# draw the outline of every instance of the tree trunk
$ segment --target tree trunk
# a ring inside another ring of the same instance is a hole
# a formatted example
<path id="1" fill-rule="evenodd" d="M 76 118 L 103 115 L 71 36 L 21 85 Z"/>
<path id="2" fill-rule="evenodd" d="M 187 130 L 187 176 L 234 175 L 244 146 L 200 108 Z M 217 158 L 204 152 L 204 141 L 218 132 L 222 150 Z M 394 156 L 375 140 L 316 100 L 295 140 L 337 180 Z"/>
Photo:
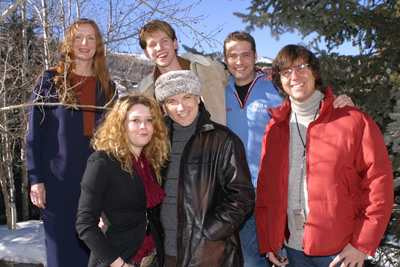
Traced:
<path id="1" fill-rule="evenodd" d="M 46 69 L 49 69 L 49 42 L 49 29 L 47 11 L 47 5 L 46 0 L 42 0 L 42 19 L 43 35 L 44 55 L 45 65 Z"/>
<path id="2" fill-rule="evenodd" d="M 12 154 L 13 149 L 12 142 L 8 134 L 4 134 L 2 137 L 2 142 L 1 175 L 2 175 L 1 179 L 1 183 L 4 199 L 6 209 L 7 223 L 9 230 L 16 230 L 17 215 L 16 204 L 16 200 L 14 179 L 12 169 Z M 3 114 L 4 122 L 7 116 Z"/>
<path id="3" fill-rule="evenodd" d="M 28 179 L 27 175 L 26 158 L 24 140 L 21 138 L 18 139 L 21 140 L 21 159 L 22 164 L 21 168 L 22 180 L 21 186 L 22 200 L 22 220 L 29 220 L 29 187 Z M 28 43 L 26 29 L 27 25 L 26 20 L 26 3 L 24 2 L 21 8 L 22 33 L 23 55 L 23 66 L 21 72 L 22 83 L 27 85 L 27 75 L 29 55 L 28 47 Z M 26 90 L 21 91 L 21 97 L 24 104 L 27 100 L 27 94 Z M 28 109 L 25 108 L 24 114 L 28 114 Z"/>
<path id="4" fill-rule="evenodd" d="M 9 197 L 7 189 L 7 181 L 4 173 L 3 166 L 3 158 L 1 155 L 0 160 L 0 183 L 3 195 L 5 207 L 6 216 L 7 220 L 7 225 L 8 223 L 8 218 L 10 218 L 10 210 L 9 201 Z M 3 152 L 3 148 L 1 148 L 0 151 Z"/>

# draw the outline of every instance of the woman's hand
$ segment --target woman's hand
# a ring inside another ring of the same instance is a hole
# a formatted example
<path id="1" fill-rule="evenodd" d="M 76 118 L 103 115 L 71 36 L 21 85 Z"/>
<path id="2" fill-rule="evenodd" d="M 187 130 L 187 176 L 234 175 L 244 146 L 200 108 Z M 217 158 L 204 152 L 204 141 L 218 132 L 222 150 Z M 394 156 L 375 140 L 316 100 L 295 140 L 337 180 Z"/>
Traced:
<path id="1" fill-rule="evenodd" d="M 30 191 L 30 197 L 33 204 L 34 205 L 40 208 L 45 209 L 46 197 L 46 192 L 45 188 L 44 183 L 37 183 L 39 184 L 32 185 Z"/>
<path id="2" fill-rule="evenodd" d="M 114 262 L 110 264 L 110 267 L 134 267 L 134 266 L 128 263 L 124 262 L 124 260 L 120 257 L 118 257 Z"/>

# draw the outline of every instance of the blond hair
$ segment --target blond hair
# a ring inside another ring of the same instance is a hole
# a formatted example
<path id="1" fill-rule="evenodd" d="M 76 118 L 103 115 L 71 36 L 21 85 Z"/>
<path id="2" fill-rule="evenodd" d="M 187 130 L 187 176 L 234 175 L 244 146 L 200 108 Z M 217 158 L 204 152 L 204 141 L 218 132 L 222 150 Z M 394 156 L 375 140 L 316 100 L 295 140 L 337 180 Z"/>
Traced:
<path id="1" fill-rule="evenodd" d="M 69 28 L 61 47 L 61 57 L 58 65 L 51 69 L 57 72 L 54 82 L 59 98 L 60 102 L 73 104 L 77 102 L 77 97 L 73 90 L 68 90 L 72 88 L 72 79 L 75 74 L 76 69 L 75 56 L 74 52 L 72 48 L 75 40 L 75 35 L 80 25 L 85 24 L 89 24 L 94 28 L 97 49 L 93 58 L 92 67 L 93 72 L 98 82 L 101 86 L 100 96 L 104 94 L 107 103 L 114 97 L 114 86 L 109 74 L 106 61 L 104 45 L 100 31 L 97 25 L 94 21 L 87 19 L 81 19 L 74 22 Z"/>
<path id="2" fill-rule="evenodd" d="M 150 108 L 150 112 L 153 120 L 153 128 L 154 130 L 151 141 L 145 146 L 143 151 L 155 170 L 158 182 L 161 183 L 161 178 L 160 171 L 168 159 L 170 148 L 170 142 L 168 136 L 167 130 L 160 107 L 154 99 L 143 95 L 136 95 L 134 96 L 126 96 L 115 101 L 113 108 L 106 113 L 105 119 L 95 132 L 94 136 L 92 140 L 92 145 L 96 151 L 101 150 L 114 156 L 121 164 L 122 169 L 130 173 L 133 171 L 131 154 L 130 145 L 125 130 L 124 123 L 127 117 L 127 113 L 132 106 L 137 104 L 141 104 Z"/>

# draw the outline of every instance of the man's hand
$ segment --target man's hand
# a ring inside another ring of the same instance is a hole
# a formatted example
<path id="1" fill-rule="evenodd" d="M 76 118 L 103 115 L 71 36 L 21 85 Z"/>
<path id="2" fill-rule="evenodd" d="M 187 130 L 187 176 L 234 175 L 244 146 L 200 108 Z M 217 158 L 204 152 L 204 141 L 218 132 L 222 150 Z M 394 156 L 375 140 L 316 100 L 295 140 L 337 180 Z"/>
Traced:
<path id="1" fill-rule="evenodd" d="M 362 252 L 355 248 L 349 243 L 330 264 L 329 267 L 333 267 L 341 261 L 344 260 L 341 266 L 342 267 L 353 267 L 357 266 L 358 267 L 362 267 L 364 263 L 364 261 L 366 257 L 366 253 Z"/>
<path id="2" fill-rule="evenodd" d="M 268 252 L 268 257 L 269 261 L 270 261 L 276 266 L 281 266 L 288 265 L 289 263 L 289 259 L 288 261 L 287 256 L 285 256 L 282 258 L 277 257 L 273 252 Z"/>
<path id="3" fill-rule="evenodd" d="M 265 74 L 264 81 L 272 81 L 272 68 L 266 67 L 261 70 L 265 73 L 263 74 Z"/>
<path id="4" fill-rule="evenodd" d="M 333 104 L 334 108 L 341 108 L 346 106 L 350 106 L 354 107 L 355 106 L 354 103 L 350 97 L 345 94 L 343 94 L 336 97 L 335 95 L 335 99 Z"/>
<path id="5" fill-rule="evenodd" d="M 30 197 L 33 204 L 34 205 L 40 208 L 45 209 L 46 197 L 46 192 L 45 188 L 44 183 L 37 183 L 39 184 L 32 185 L 30 191 Z"/>

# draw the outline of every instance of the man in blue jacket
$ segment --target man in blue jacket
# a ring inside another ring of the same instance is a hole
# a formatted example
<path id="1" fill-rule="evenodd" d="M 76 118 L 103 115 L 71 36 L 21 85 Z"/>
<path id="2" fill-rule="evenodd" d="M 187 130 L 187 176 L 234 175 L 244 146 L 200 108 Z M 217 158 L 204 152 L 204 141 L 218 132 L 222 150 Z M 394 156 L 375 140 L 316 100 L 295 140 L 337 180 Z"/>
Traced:
<path id="1" fill-rule="evenodd" d="M 252 181 L 253 185 L 256 191 L 258 170 L 261 152 L 262 138 L 266 125 L 270 119 L 268 109 L 272 107 L 277 107 L 283 103 L 283 99 L 272 81 L 266 81 L 264 73 L 259 69 L 255 69 L 255 63 L 257 59 L 256 46 L 253 38 L 250 34 L 243 32 L 234 32 L 228 35 L 224 43 L 224 59 L 232 76 L 229 78 L 229 84 L 226 88 L 226 104 L 227 126 L 229 128 L 238 135 L 244 144 Z M 254 215 L 254 211 L 248 215 L 247 220 L 243 223 L 239 232 L 244 260 L 244 266 L 248 267 L 269 266 L 268 259 L 259 255 L 257 236 Z"/>

